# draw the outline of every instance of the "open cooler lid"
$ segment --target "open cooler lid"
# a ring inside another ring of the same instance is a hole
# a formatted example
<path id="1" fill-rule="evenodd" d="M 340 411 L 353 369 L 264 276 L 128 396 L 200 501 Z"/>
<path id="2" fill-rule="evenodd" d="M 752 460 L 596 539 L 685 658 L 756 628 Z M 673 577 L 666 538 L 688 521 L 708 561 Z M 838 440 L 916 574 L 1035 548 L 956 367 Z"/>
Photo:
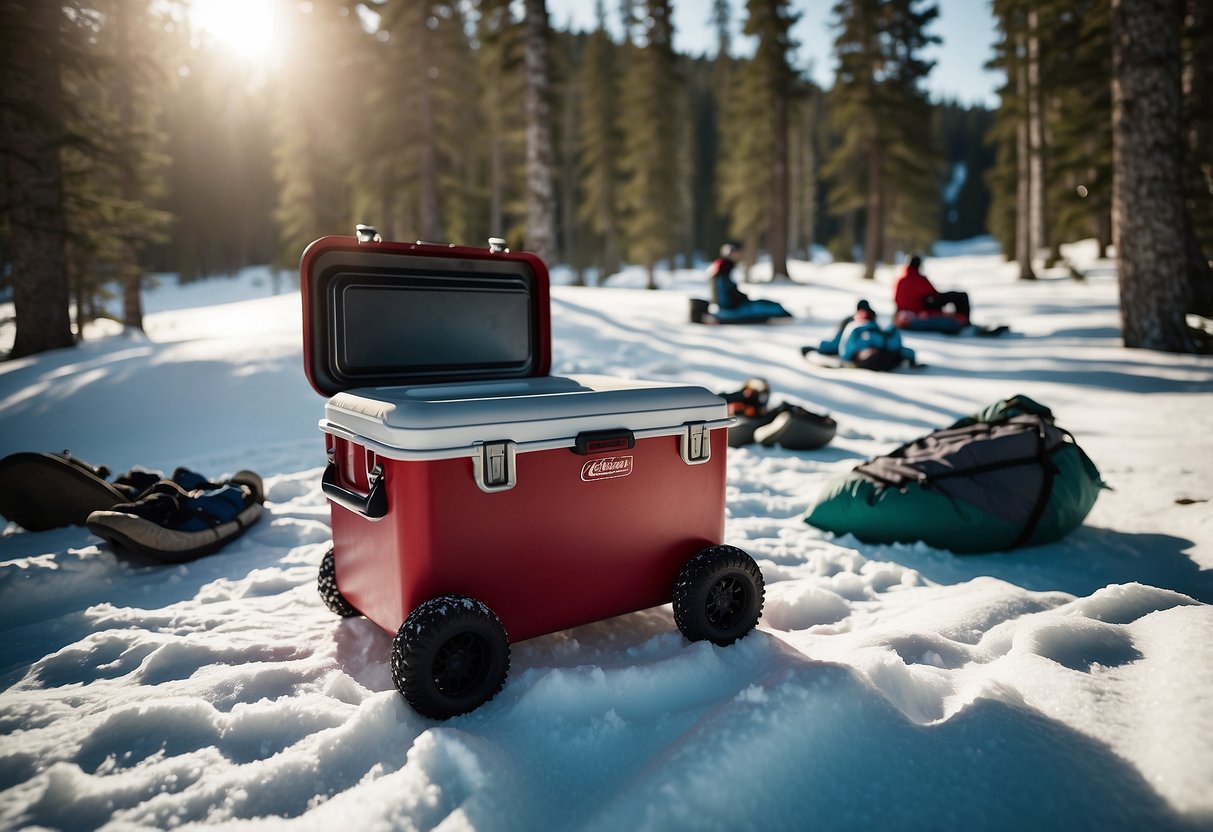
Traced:
<path id="1" fill-rule="evenodd" d="M 300 259 L 305 371 L 312 386 L 326 397 L 354 388 L 527 378 L 546 375 L 550 368 L 550 338 L 548 273 L 540 258 L 528 253 L 417 243 L 380 242 L 377 235 L 362 237 L 323 237 L 309 245 Z"/>

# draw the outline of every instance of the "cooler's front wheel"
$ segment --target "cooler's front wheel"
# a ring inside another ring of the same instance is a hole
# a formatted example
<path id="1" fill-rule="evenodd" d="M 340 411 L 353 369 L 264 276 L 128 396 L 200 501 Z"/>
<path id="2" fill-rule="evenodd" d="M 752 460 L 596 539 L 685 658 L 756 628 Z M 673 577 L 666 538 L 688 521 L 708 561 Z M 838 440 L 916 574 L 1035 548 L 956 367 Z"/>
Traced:
<path id="1" fill-rule="evenodd" d="M 333 549 L 331 547 L 323 556 L 319 571 L 317 585 L 319 594 L 327 607 L 334 613 L 346 618 L 362 615 L 342 594 L 337 586 L 335 576 L 335 566 Z"/>
<path id="2" fill-rule="evenodd" d="M 510 651 L 507 635 L 497 616 L 483 603 L 464 596 L 448 595 L 426 601 L 410 613 L 394 638 L 391 665 L 393 681 L 408 703 L 420 714 L 436 719 L 445 719 L 471 711 L 492 698 L 502 687 L 509 669 Z"/>
<path id="3" fill-rule="evenodd" d="M 742 550 L 728 545 L 717 545 L 701 550 L 681 570 L 675 584 L 672 598 L 675 622 L 686 638 L 692 641 L 707 640 L 724 647 L 745 635 L 757 624 L 764 604 L 764 581 L 760 570 L 752 558 Z"/>

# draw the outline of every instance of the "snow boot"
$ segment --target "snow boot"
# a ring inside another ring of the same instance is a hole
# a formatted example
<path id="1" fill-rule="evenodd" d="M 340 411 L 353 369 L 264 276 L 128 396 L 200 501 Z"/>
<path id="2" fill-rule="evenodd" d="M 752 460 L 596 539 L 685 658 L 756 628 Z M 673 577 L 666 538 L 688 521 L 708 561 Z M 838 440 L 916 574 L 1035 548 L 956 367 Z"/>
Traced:
<path id="1" fill-rule="evenodd" d="M 231 484 L 208 490 L 187 491 L 173 481 L 163 479 L 138 500 L 91 513 L 86 522 L 90 531 L 122 549 L 160 563 L 182 563 L 216 551 L 239 536 L 260 517 L 262 507 L 248 486 Z"/>

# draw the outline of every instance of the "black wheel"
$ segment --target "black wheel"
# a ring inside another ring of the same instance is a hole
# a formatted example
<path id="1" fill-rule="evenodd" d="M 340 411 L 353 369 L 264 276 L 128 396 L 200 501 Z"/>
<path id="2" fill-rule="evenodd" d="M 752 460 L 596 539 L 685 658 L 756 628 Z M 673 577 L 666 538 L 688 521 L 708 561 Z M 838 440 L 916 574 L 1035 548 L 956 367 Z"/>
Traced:
<path id="1" fill-rule="evenodd" d="M 448 595 L 426 601 L 410 613 L 394 638 L 391 665 L 393 681 L 408 703 L 421 715 L 436 719 L 445 719 L 471 711 L 492 698 L 503 686 L 509 667 L 510 650 L 507 635 L 497 616 L 483 603 L 464 596 Z"/>
<path id="2" fill-rule="evenodd" d="M 681 570 L 675 584 L 672 598 L 675 622 L 686 638 L 692 641 L 707 640 L 722 646 L 730 644 L 747 634 L 757 624 L 764 602 L 764 581 L 760 570 L 752 558 L 742 550 L 728 545 L 718 545 L 701 550 Z"/>
<path id="3" fill-rule="evenodd" d="M 319 594 L 327 607 L 334 613 L 345 618 L 362 615 L 342 594 L 336 585 L 334 555 L 331 547 L 324 555 L 319 569 L 317 585 Z"/>

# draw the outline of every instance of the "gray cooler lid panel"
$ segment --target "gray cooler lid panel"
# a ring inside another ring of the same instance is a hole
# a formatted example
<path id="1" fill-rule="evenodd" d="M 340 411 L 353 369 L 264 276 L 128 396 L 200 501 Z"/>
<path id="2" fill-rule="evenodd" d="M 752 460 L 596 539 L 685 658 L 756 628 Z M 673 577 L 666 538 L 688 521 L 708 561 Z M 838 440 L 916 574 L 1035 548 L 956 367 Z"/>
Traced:
<path id="1" fill-rule="evenodd" d="M 602 376 L 540 376 L 526 379 L 398 387 L 363 388 L 337 394 L 327 401 L 322 430 L 367 444 L 385 456 L 405 458 L 419 452 L 428 455 L 446 451 L 463 456 L 478 442 L 507 440 L 523 445 L 570 446 L 579 433 L 620 429 L 635 432 L 673 433 L 687 423 L 708 422 L 710 427 L 726 427 L 730 422 L 724 400 L 703 387 Z"/>

